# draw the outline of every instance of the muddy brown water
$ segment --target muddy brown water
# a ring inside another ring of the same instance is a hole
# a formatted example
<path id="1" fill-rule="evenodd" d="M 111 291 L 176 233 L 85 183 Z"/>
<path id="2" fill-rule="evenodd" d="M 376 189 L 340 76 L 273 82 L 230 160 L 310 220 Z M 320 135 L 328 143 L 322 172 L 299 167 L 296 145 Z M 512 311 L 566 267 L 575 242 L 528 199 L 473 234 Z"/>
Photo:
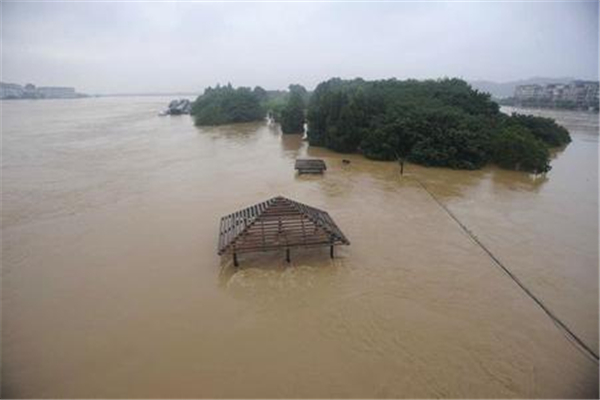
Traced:
<path id="1" fill-rule="evenodd" d="M 578 350 L 535 303 L 514 284 L 414 179 L 420 180 L 483 243 L 591 348 L 598 352 L 598 116 L 585 113 L 534 111 L 555 116 L 572 132 L 573 143 L 555 153 L 550 174 L 540 177 L 488 167 L 479 171 L 456 171 L 407 165 L 402 178 L 396 163 L 373 162 L 356 155 L 342 155 L 309 146 L 296 135 L 282 136 L 276 126 L 260 123 L 198 129 L 187 116 L 159 117 L 155 114 L 171 99 L 147 97 L 2 102 L 2 397 L 509 397 L 598 397 L 598 364 Z M 235 272 L 229 258 L 216 255 L 219 216 L 280 194 L 328 211 L 351 241 L 331 261 L 327 250 L 292 250 L 292 264 L 287 267 L 283 252 L 241 256 L 241 268 Z M 297 156 L 324 157 L 329 167 L 324 176 L 295 176 L 292 165 Z"/>

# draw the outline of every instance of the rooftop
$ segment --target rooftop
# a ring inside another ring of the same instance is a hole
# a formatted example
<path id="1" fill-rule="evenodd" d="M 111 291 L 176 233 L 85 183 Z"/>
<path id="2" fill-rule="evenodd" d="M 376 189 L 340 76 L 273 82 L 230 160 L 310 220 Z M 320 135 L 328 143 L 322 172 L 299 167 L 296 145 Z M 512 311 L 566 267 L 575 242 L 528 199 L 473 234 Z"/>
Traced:
<path id="1" fill-rule="evenodd" d="M 320 159 L 296 159 L 295 165 L 295 169 L 300 173 L 322 173 L 327 169 L 324 160 Z"/>
<path id="2" fill-rule="evenodd" d="M 219 230 L 218 254 L 237 253 L 283 249 L 288 250 L 293 247 L 304 247 L 349 245 L 350 243 L 327 212 L 309 206 L 283 197 L 279 196 L 222 217 Z"/>

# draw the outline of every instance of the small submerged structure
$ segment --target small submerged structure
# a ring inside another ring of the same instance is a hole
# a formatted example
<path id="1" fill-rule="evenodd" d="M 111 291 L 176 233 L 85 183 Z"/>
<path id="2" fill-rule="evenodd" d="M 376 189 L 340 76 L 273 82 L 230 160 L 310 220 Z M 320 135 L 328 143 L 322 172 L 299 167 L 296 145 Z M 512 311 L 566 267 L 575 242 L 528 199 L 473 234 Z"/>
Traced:
<path id="1" fill-rule="evenodd" d="M 330 246 L 330 257 L 334 258 L 334 245 L 350 245 L 349 241 L 337 226 L 328 213 L 301 203 L 279 196 L 222 217 L 220 222 L 218 251 L 218 255 L 233 254 L 234 265 L 238 266 L 237 255 L 241 253 L 265 251 L 286 250 L 286 261 L 290 263 L 290 249 L 300 247 L 304 248 Z"/>
<path id="2" fill-rule="evenodd" d="M 321 174 L 327 169 L 324 160 L 320 159 L 296 159 L 295 165 L 295 169 L 297 170 L 299 174 L 306 173 L 310 173 Z"/>
<path id="3" fill-rule="evenodd" d="M 170 102 L 167 109 L 159 113 L 159 116 L 173 115 L 177 115 L 190 114 L 192 107 L 192 102 L 187 99 L 175 99 Z"/>

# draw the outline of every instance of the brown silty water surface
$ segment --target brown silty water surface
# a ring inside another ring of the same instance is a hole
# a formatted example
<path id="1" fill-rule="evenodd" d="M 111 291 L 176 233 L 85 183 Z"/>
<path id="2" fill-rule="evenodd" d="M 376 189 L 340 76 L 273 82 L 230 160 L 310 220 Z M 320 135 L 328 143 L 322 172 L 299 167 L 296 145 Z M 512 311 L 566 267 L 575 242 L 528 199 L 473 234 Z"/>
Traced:
<path id="1" fill-rule="evenodd" d="M 282 136 L 277 126 L 259 123 L 196 129 L 188 116 L 156 117 L 169 98 L 101 98 L 80 100 L 6 101 L 2 104 L 2 397 L 598 397 L 598 364 L 581 352 L 531 299 L 490 258 L 415 180 L 419 180 L 506 266 L 597 354 L 598 344 L 598 115 L 582 113 L 549 113 L 570 129 L 574 142 L 554 155 L 552 171 L 543 178 L 489 167 L 476 172 L 406 166 L 403 178 L 396 163 L 373 162 L 356 155 L 342 155 L 309 146 L 296 135 Z M 293 250 L 291 266 L 286 265 L 283 251 L 240 256 L 241 267 L 236 273 L 229 258 L 216 256 L 219 217 L 278 194 L 328 211 L 353 244 L 339 249 L 331 261 L 327 250 Z M 323 176 L 296 176 L 292 167 L 298 156 L 324 157 L 329 169 Z"/>

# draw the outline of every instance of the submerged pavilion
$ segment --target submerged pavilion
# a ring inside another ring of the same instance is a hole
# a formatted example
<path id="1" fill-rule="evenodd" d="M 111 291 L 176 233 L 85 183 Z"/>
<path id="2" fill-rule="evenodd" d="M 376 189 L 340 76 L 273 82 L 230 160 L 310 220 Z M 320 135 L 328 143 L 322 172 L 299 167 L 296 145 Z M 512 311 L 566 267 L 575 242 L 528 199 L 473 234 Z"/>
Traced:
<path id="1" fill-rule="evenodd" d="M 324 160 L 320 159 L 296 159 L 295 166 L 295 170 L 297 170 L 299 174 L 305 173 L 318 174 L 322 174 L 327 168 Z"/>
<path id="2" fill-rule="evenodd" d="M 233 254 L 234 266 L 238 266 L 237 255 L 241 253 L 286 249 L 286 260 L 290 263 L 290 248 L 299 247 L 307 248 L 311 247 L 330 246 L 330 257 L 334 257 L 334 245 L 350 245 L 349 241 L 337 226 L 327 212 L 306 205 L 283 197 L 279 196 L 222 217 L 220 222 L 218 251 L 218 255 Z"/>

